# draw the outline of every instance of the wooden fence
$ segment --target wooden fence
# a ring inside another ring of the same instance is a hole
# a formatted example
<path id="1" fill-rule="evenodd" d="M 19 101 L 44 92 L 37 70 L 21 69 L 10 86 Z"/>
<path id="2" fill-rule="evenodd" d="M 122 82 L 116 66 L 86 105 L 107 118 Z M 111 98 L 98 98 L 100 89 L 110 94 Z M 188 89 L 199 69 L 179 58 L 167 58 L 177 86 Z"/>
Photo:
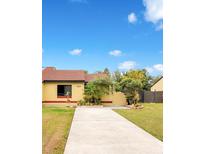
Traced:
<path id="1" fill-rule="evenodd" d="M 141 101 L 144 102 L 148 102 L 159 103 L 163 103 L 163 91 L 145 91 L 141 93 Z"/>

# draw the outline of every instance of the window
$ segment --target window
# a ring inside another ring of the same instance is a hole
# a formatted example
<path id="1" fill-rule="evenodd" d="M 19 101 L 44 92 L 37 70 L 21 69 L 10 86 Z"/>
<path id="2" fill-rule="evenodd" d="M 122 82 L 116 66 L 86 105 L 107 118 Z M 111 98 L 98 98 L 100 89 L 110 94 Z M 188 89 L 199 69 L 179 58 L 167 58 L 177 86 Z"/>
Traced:
<path id="1" fill-rule="evenodd" d="M 70 85 L 58 85 L 57 88 L 57 96 L 59 97 L 60 95 L 60 97 L 64 96 L 67 97 L 67 96 L 71 97 L 72 95 L 72 86 Z"/>

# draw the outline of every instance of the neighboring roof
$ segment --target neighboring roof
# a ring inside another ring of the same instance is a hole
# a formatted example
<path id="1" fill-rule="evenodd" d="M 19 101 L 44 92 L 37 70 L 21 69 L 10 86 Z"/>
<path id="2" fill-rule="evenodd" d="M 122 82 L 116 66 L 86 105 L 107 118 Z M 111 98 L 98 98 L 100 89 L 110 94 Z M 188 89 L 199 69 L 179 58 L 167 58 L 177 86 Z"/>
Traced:
<path id="1" fill-rule="evenodd" d="M 95 74 L 86 74 L 85 79 L 86 82 L 99 78 L 103 78 L 107 77 L 107 74 L 103 73 L 97 73 Z"/>
<path id="2" fill-rule="evenodd" d="M 43 69 L 42 74 L 42 81 L 80 81 L 87 82 L 91 80 L 95 79 L 99 77 L 104 77 L 107 75 L 103 73 L 90 74 L 86 74 L 84 70 L 58 70 L 54 67 L 45 67 L 47 68 Z"/>
<path id="3" fill-rule="evenodd" d="M 153 83 L 151 87 L 152 87 L 164 77 L 162 75 L 160 78 Z"/>

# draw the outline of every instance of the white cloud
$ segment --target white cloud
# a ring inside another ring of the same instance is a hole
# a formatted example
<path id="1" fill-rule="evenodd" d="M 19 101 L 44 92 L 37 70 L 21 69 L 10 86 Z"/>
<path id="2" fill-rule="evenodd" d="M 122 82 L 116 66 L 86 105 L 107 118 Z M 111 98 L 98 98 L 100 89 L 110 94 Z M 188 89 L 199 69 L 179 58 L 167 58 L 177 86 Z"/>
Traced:
<path id="1" fill-rule="evenodd" d="M 161 22 L 157 24 L 155 30 L 158 31 L 162 29 L 163 29 L 163 23 Z"/>
<path id="2" fill-rule="evenodd" d="M 122 52 L 123 51 L 117 50 L 112 50 L 114 51 L 110 51 L 109 54 L 113 56 L 121 56 Z"/>
<path id="3" fill-rule="evenodd" d="M 146 67 L 145 69 L 150 73 L 157 72 L 161 72 L 159 73 L 163 72 L 163 65 L 161 64 L 156 64 L 151 67 Z"/>
<path id="4" fill-rule="evenodd" d="M 80 55 L 82 51 L 82 49 L 74 49 L 68 52 L 72 55 Z"/>
<path id="5" fill-rule="evenodd" d="M 145 69 L 150 73 L 151 73 L 155 70 L 151 67 L 146 67 Z"/>
<path id="6" fill-rule="evenodd" d="M 161 72 L 163 71 L 163 65 L 161 64 L 157 64 L 153 66 L 154 69 Z"/>
<path id="7" fill-rule="evenodd" d="M 137 19 L 137 17 L 135 13 L 133 12 L 129 14 L 128 17 L 128 22 L 133 24 L 136 23 Z"/>
<path id="8" fill-rule="evenodd" d="M 143 3 L 146 9 L 144 15 L 145 15 L 145 19 L 146 21 L 151 22 L 157 26 L 156 30 L 158 30 L 162 29 L 163 12 L 163 4 L 162 0 L 143 0 Z"/>
<path id="9" fill-rule="evenodd" d="M 134 61 L 126 61 L 124 62 L 119 64 L 118 68 L 122 70 L 127 70 L 134 69 L 136 66 L 136 62 Z"/>

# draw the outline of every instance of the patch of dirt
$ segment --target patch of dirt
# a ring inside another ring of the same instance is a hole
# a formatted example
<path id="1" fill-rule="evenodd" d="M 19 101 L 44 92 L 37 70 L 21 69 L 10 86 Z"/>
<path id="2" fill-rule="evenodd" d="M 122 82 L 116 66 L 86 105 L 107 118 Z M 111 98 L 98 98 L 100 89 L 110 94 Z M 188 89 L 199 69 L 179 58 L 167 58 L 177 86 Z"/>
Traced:
<path id="1" fill-rule="evenodd" d="M 51 152 L 53 152 L 56 147 L 57 146 L 60 139 L 59 136 L 60 134 L 56 132 L 55 132 L 49 140 L 45 146 L 45 148 L 43 149 L 45 149 L 44 153 L 47 154 L 51 154 Z"/>

